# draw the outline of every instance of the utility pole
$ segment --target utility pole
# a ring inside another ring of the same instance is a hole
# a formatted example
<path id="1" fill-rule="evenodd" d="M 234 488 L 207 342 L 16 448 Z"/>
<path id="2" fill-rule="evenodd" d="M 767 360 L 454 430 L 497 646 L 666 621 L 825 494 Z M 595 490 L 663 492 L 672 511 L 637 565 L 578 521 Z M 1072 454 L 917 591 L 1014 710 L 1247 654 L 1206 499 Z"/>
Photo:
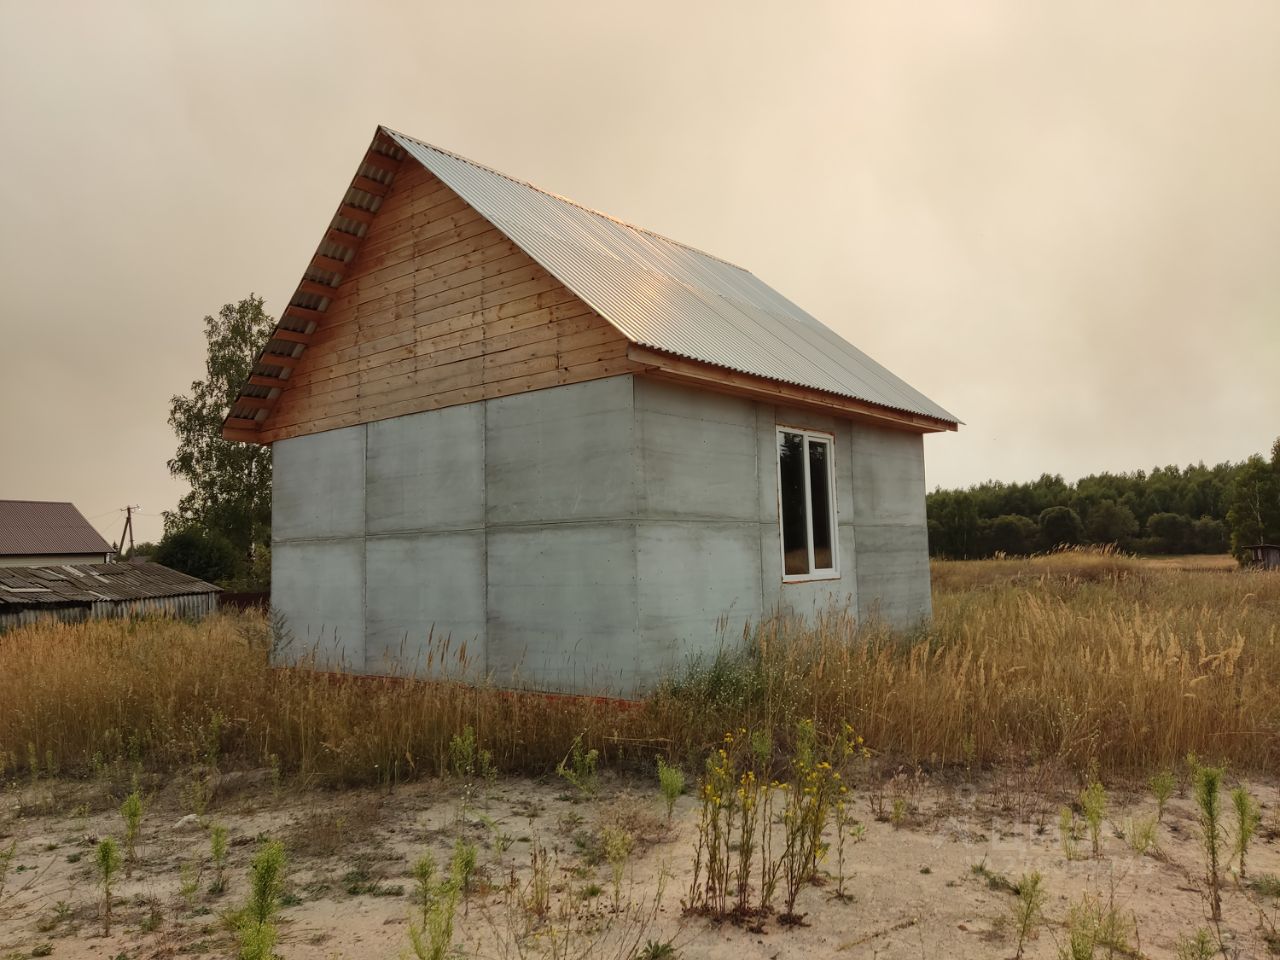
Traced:
<path id="1" fill-rule="evenodd" d="M 122 509 L 126 514 L 124 525 L 119 542 L 120 549 L 123 553 L 126 532 L 128 536 L 129 552 L 132 553 L 134 546 L 134 541 L 132 521 L 132 511 L 140 509 L 140 505 L 129 505 Z"/>

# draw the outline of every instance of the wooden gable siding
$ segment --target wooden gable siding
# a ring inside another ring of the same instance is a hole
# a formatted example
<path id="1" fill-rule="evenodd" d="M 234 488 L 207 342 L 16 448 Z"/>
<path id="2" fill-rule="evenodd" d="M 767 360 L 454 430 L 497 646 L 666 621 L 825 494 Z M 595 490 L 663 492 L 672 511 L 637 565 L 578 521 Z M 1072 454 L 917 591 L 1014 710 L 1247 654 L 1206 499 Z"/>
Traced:
<path id="1" fill-rule="evenodd" d="M 267 420 L 259 428 L 261 443 L 470 402 L 643 370 L 644 366 L 627 358 L 628 341 L 616 330 L 423 167 L 406 163 L 374 219 L 353 263 Z"/>

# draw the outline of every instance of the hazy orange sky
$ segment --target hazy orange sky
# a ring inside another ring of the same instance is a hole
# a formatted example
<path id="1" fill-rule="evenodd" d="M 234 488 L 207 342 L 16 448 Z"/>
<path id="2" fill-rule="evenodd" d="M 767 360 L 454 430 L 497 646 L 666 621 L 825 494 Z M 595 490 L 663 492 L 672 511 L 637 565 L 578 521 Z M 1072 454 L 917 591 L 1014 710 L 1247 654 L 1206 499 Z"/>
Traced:
<path id="1" fill-rule="evenodd" d="M 203 372 L 202 316 L 253 291 L 276 313 L 293 290 L 379 121 L 743 265 L 967 422 L 960 432 L 926 440 L 929 487 L 1200 461 L 1240 460 L 1280 435 L 1280 4 L 1179 2 L 747 3 L 538 3 L 0 2 L 0 201 L 10 221 L 0 237 L 0 498 L 69 499 L 115 540 L 124 503 L 142 504 L 138 536 L 158 538 L 161 514 L 183 493 L 164 467 L 175 443 L 166 422 L 169 397 Z"/>

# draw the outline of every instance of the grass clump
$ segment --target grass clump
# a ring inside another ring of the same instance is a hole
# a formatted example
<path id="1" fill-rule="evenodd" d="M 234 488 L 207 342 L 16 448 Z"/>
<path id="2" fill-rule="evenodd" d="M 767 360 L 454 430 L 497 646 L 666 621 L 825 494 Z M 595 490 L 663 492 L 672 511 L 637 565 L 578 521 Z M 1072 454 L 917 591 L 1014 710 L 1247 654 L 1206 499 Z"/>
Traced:
<path id="1" fill-rule="evenodd" d="M 1083 817 L 1088 827 L 1091 844 L 1092 856 L 1096 859 L 1100 854 L 1102 826 L 1107 804 L 1107 796 L 1105 790 L 1100 782 L 1094 781 L 1080 793 L 1079 802 Z"/>
<path id="2" fill-rule="evenodd" d="M 1220 870 L 1223 836 L 1220 790 L 1223 772 L 1217 767 L 1202 766 L 1197 769 L 1194 776 L 1194 795 L 1199 814 L 1202 844 L 1205 856 L 1206 868 L 1205 880 L 1209 891 L 1211 918 L 1216 922 L 1221 920 L 1221 881 Z"/>
<path id="3" fill-rule="evenodd" d="M 422 857 L 414 866 L 415 894 L 421 913 L 421 923 L 415 918 L 410 923 L 408 932 L 411 954 L 419 960 L 444 960 L 452 954 L 455 921 L 458 902 L 469 886 L 476 867 L 476 847 L 459 839 L 450 863 L 450 872 L 442 881 L 434 882 L 435 864 L 429 856 Z"/>
<path id="4" fill-rule="evenodd" d="M 1132 818 L 1127 821 L 1124 828 L 1124 839 L 1132 851 L 1139 856 L 1150 855 L 1159 857 L 1160 853 L 1157 838 L 1158 815 L 1154 814 L 1149 816 Z"/>
<path id="5" fill-rule="evenodd" d="M 1280 877 L 1269 873 L 1255 876 L 1248 881 L 1249 888 L 1262 895 L 1274 898 L 1280 898 Z"/>
<path id="6" fill-rule="evenodd" d="M 1209 930 L 1199 927 L 1193 934 L 1180 936 L 1175 944 L 1175 953 L 1177 960 L 1210 960 L 1219 953 Z"/>
<path id="7" fill-rule="evenodd" d="M 436 879 L 436 862 L 428 852 L 415 861 L 411 869 L 411 873 L 413 880 L 413 900 L 421 911 L 424 926 L 427 922 L 428 915 L 436 895 L 437 890 Z"/>
<path id="8" fill-rule="evenodd" d="M 597 771 L 599 752 L 594 748 L 586 749 L 583 744 L 583 734 L 579 733 L 574 739 L 567 755 L 561 760 L 556 769 L 557 774 L 571 784 L 585 797 L 594 797 L 598 791 L 599 783 Z"/>
<path id="9" fill-rule="evenodd" d="M 96 849 L 95 861 L 102 898 L 100 910 L 100 917 L 103 927 L 103 935 L 109 938 L 112 918 L 112 889 L 115 878 L 121 868 L 121 859 L 118 847 L 114 839 L 108 837 L 99 842 Z"/>
<path id="10" fill-rule="evenodd" d="M 771 913 L 775 894 L 781 889 L 780 922 L 800 923 L 795 904 L 801 888 L 816 878 L 819 861 L 828 853 L 823 831 L 835 821 L 841 833 L 853 833 L 853 825 L 841 803 L 846 794 L 841 770 L 865 748 L 846 723 L 838 725 L 834 734 L 821 731 L 812 719 L 798 721 L 791 735 L 791 753 L 784 758 L 774 755 L 773 738 L 760 731 L 751 734 L 743 727 L 725 734 L 720 745 L 707 757 L 698 790 L 700 805 L 693 874 L 685 908 L 717 918 L 744 918 Z M 843 841 L 837 836 L 839 867 L 843 873 Z M 769 773 L 775 765 L 786 770 L 775 780 Z"/>
<path id="11" fill-rule="evenodd" d="M 139 789 L 135 788 L 124 800 L 120 809 L 120 813 L 124 821 L 124 858 L 126 877 L 131 876 L 133 867 L 137 859 L 137 841 L 140 834 L 143 814 L 143 803 Z"/>
<path id="12" fill-rule="evenodd" d="M 1077 859 L 1079 855 L 1078 842 L 1079 838 L 1078 827 L 1074 811 L 1069 806 L 1063 806 L 1060 811 L 1059 818 L 1059 835 L 1064 856 L 1068 861 Z"/>
<path id="13" fill-rule="evenodd" d="M 1260 815 L 1257 805 L 1245 786 L 1241 785 L 1231 791 L 1232 806 L 1236 819 L 1236 825 L 1232 840 L 1232 854 L 1238 860 L 1240 878 L 1246 877 L 1246 859 L 1249 845 L 1257 831 L 1260 821 Z"/>
<path id="14" fill-rule="evenodd" d="M 273 960 L 278 931 L 274 922 L 280 908 L 286 859 L 283 845 L 278 841 L 268 841 L 261 846 L 253 858 L 250 867 L 250 890 L 247 902 L 231 919 L 237 936 L 239 960 Z"/>
<path id="15" fill-rule="evenodd" d="M 1105 950 L 1104 957 L 1131 956 L 1135 953 L 1132 943 L 1137 934 L 1135 918 L 1126 914 L 1114 903 L 1114 896 L 1104 901 L 1098 894 L 1086 892 L 1069 907 L 1066 922 L 1067 941 L 1059 949 L 1059 960 L 1092 960 Z"/>
<path id="16" fill-rule="evenodd" d="M 668 765 L 662 757 L 658 757 L 657 764 L 660 790 L 665 803 L 667 824 L 671 824 L 675 803 L 685 790 L 685 777 L 683 772 L 678 766 Z"/>
<path id="17" fill-rule="evenodd" d="M 1027 941 L 1033 937 L 1043 919 L 1043 909 L 1047 899 L 1047 893 L 1044 888 L 1042 875 L 1037 871 L 1021 877 L 1016 885 L 1016 897 L 1010 906 L 1010 916 L 1016 940 L 1016 960 L 1021 960 Z"/>
<path id="18" fill-rule="evenodd" d="M 229 836 L 228 829 L 222 824 L 213 824 L 210 829 L 210 851 L 213 868 L 213 877 L 210 884 L 209 892 L 215 894 L 223 892 L 226 887 L 226 878 L 225 874 L 229 850 Z"/>

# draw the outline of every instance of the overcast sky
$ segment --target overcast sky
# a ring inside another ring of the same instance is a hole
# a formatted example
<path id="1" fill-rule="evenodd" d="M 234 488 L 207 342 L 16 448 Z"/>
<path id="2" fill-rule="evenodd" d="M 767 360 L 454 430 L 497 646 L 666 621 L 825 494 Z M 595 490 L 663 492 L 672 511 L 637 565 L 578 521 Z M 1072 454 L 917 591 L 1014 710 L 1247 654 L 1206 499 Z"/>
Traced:
<path id="1" fill-rule="evenodd" d="M 112 540 L 126 503 L 142 504 L 138 535 L 153 539 L 183 489 L 166 474 L 175 441 L 166 423 L 168 400 L 203 372 L 202 316 L 253 291 L 276 313 L 288 299 L 379 122 L 742 264 L 967 422 L 959 432 L 925 440 L 929 487 L 1192 462 L 1242 459 L 1280 435 L 1280 3 L 1186 2 L 710 3 L 513 2 L 509 3 L 0 2 L 0 206 L 8 218 L 0 239 L 0 498 L 70 499 Z"/>

